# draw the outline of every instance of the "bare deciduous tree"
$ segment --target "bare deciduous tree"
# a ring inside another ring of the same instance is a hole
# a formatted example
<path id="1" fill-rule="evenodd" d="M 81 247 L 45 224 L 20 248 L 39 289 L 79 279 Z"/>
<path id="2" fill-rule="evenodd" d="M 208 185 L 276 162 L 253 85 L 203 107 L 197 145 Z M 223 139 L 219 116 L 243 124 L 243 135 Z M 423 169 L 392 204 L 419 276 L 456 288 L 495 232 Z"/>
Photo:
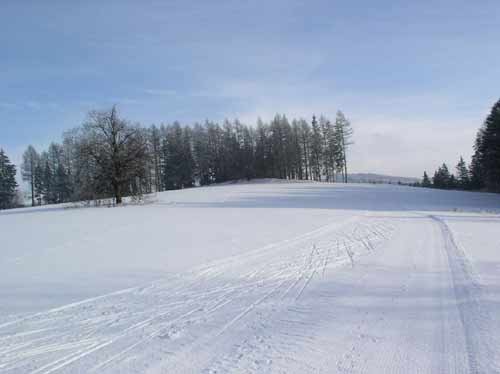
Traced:
<path id="1" fill-rule="evenodd" d="M 144 130 L 137 126 L 132 125 L 119 117 L 115 106 L 108 111 L 94 111 L 89 113 L 89 118 L 83 127 L 83 143 L 85 154 L 92 158 L 99 171 L 98 176 L 108 181 L 117 204 L 121 204 L 123 195 L 128 192 L 139 177 L 143 176 L 148 156 L 147 152 L 148 148 Z"/>
<path id="2" fill-rule="evenodd" d="M 39 162 L 40 157 L 34 147 L 30 145 L 24 153 L 23 156 L 23 161 L 21 167 L 22 176 L 23 180 L 29 183 L 30 187 L 32 206 L 35 206 L 35 169 Z"/>

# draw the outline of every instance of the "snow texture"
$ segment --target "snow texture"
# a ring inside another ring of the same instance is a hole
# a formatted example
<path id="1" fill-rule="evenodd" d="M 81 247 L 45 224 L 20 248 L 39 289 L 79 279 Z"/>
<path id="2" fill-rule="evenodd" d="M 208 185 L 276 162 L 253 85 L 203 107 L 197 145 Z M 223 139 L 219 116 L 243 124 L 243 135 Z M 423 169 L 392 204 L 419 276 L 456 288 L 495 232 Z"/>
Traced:
<path id="1" fill-rule="evenodd" d="M 261 181 L 161 193 L 149 197 L 149 203 L 113 208 L 78 208 L 65 205 L 0 212 L 0 373 L 423 373 L 500 373 L 500 214 L 500 195 L 404 187 Z"/>

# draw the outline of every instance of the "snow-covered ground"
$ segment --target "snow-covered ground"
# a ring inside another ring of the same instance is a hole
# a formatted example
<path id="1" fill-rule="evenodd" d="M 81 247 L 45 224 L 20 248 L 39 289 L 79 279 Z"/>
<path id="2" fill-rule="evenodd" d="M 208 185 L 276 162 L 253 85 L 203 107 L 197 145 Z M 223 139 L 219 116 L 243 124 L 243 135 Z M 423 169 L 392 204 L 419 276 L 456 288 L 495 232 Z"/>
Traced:
<path id="1" fill-rule="evenodd" d="M 114 208 L 70 208 L 62 206 L 0 212 L 0 373 L 402 373 L 499 373 L 500 365 L 500 195 L 387 186 L 296 183 L 264 181 L 167 192 L 149 197 L 150 203 Z"/>

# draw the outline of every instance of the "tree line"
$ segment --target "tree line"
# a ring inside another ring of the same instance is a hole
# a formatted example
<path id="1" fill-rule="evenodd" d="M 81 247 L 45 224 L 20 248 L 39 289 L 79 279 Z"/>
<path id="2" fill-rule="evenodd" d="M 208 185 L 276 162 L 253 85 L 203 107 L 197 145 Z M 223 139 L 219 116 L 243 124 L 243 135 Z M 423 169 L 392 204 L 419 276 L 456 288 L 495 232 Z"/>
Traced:
<path id="1" fill-rule="evenodd" d="M 268 123 L 258 120 L 256 126 L 248 126 L 237 120 L 220 123 L 209 121 L 192 125 L 182 125 L 178 122 L 167 125 L 144 127 L 121 118 L 115 106 L 108 110 L 90 112 L 82 125 L 64 133 L 61 143 L 53 143 L 45 150 L 38 152 L 33 146 L 29 146 L 24 153 L 21 168 L 22 179 L 29 185 L 32 206 L 75 201 L 95 201 L 106 198 L 113 198 L 119 205 L 125 196 L 141 196 L 145 193 L 185 188 L 242 179 L 263 178 L 273 178 L 335 182 L 339 180 L 347 182 L 348 165 L 347 157 L 353 134 L 350 122 L 340 110 L 333 121 L 324 116 L 313 116 L 311 122 L 301 119 L 288 120 L 287 116 L 278 114 Z"/>
<path id="2" fill-rule="evenodd" d="M 493 192 L 500 192 L 500 99 L 493 106 L 490 112 L 477 133 L 473 147 L 474 151 L 469 167 L 461 156 L 456 168 L 456 175 L 449 171 L 448 166 L 444 163 L 436 170 L 431 180 L 425 171 L 422 181 L 418 185 L 425 187 L 431 187 L 445 189 L 482 190 Z"/>

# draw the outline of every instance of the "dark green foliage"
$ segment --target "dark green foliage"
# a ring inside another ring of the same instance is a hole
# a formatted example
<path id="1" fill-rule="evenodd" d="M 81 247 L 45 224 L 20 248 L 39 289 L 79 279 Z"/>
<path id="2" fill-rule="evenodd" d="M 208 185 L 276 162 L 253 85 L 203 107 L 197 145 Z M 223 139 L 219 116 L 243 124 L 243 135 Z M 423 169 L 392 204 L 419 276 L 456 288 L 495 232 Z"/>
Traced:
<path id="1" fill-rule="evenodd" d="M 422 178 L 421 186 L 424 187 L 431 187 L 432 185 L 432 184 L 426 172 L 424 170 L 423 180 Z"/>
<path id="2" fill-rule="evenodd" d="M 231 121 L 227 120 L 220 124 L 208 121 L 192 126 L 184 126 L 177 122 L 170 125 L 153 126 L 145 130 L 118 117 L 116 108 L 107 111 L 89 113 L 88 121 L 80 127 L 65 133 L 62 145 L 54 143 L 39 156 L 31 146 L 26 152 L 25 178 L 32 186 L 33 203 L 55 203 L 77 200 L 96 200 L 114 196 L 117 202 L 121 201 L 121 197 L 155 191 L 178 189 L 242 179 L 271 178 L 336 181 L 336 175 L 342 172 L 345 181 L 346 165 L 346 151 L 352 131 L 346 118 L 339 112 L 334 126 L 328 118 L 321 116 L 319 122 L 313 117 L 312 125 L 302 119 L 289 121 L 285 115 L 277 114 L 269 124 L 259 120 L 256 127 L 245 125 L 237 120 Z"/>
<path id="3" fill-rule="evenodd" d="M 313 116 L 312 121 L 312 132 L 310 145 L 311 151 L 311 158 L 310 156 L 311 164 L 312 176 L 313 180 L 317 181 L 321 181 L 321 170 L 322 148 L 323 148 L 322 144 L 322 140 L 321 131 L 318 123 L 315 116 Z"/>
<path id="4" fill-rule="evenodd" d="M 191 147 L 191 129 L 187 128 L 182 128 L 180 124 L 176 122 L 165 130 L 166 132 L 163 142 L 162 150 L 163 166 L 163 179 L 162 184 L 164 188 L 168 190 L 192 187 L 194 183 L 194 172 L 195 162 Z"/>
<path id="5" fill-rule="evenodd" d="M 11 163 L 4 151 L 0 147 L 0 209 L 5 209 L 10 208 L 14 206 L 14 201 L 16 193 L 17 183 L 15 178 L 16 174 L 16 170 L 15 166 Z"/>
<path id="6" fill-rule="evenodd" d="M 484 179 L 481 162 L 482 158 L 482 151 L 481 147 L 483 136 L 483 129 L 481 128 L 477 133 L 474 145 L 474 153 L 472 157 L 470 168 L 470 188 L 478 190 L 484 188 Z"/>
<path id="7" fill-rule="evenodd" d="M 472 167 L 473 183 L 480 186 L 485 186 L 489 191 L 500 192 L 500 100 L 494 104 L 482 127 L 478 132 L 475 144 L 475 153 L 473 158 Z"/>
<path id="8" fill-rule="evenodd" d="M 478 190 L 485 189 L 492 192 L 500 192 L 500 100 L 498 100 L 491 109 L 490 113 L 477 133 L 473 148 L 474 152 L 469 169 L 461 156 L 456 168 L 457 176 L 451 175 L 444 163 L 437 171 L 433 178 L 433 187 L 438 188 L 456 188 L 466 190 Z"/>
<path id="9" fill-rule="evenodd" d="M 441 167 L 435 172 L 433 179 L 433 186 L 437 188 L 448 189 L 454 188 L 455 186 L 455 178 L 451 175 L 447 166 L 444 162 Z"/>
<path id="10" fill-rule="evenodd" d="M 40 205 L 42 204 L 42 197 L 44 194 L 44 175 L 42 167 L 40 163 L 39 162 L 35 168 L 34 177 L 34 198 L 37 204 Z"/>
<path id="11" fill-rule="evenodd" d="M 42 190 L 43 198 L 47 204 L 56 203 L 57 201 L 55 197 L 55 190 L 53 182 L 53 172 L 47 158 L 42 165 L 42 184 L 43 188 Z"/>
<path id="12" fill-rule="evenodd" d="M 460 157 L 460 159 L 456 167 L 457 174 L 456 183 L 458 188 L 465 189 L 469 189 L 470 187 L 470 174 L 468 169 L 462 157 Z"/>

